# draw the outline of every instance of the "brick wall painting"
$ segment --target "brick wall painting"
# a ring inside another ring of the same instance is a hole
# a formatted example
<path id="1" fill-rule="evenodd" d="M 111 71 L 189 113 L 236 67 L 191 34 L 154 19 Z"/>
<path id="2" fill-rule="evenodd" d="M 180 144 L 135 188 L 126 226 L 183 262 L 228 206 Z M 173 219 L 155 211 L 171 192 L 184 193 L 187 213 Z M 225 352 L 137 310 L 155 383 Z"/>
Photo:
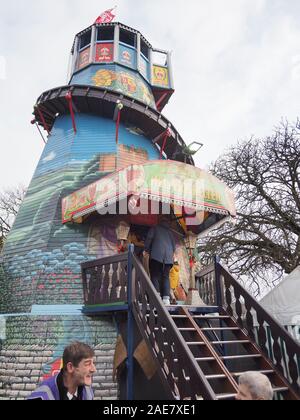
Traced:
<path id="1" fill-rule="evenodd" d="M 7 338 L 2 344 L 2 349 L 0 355 L 0 400 L 11 399 L 25 399 L 36 387 L 45 375 L 53 373 L 54 369 L 58 368 L 64 347 L 74 340 L 83 340 L 89 344 L 95 349 L 96 367 L 97 371 L 94 378 L 95 399 L 117 399 L 118 395 L 117 385 L 113 380 L 113 359 L 117 333 L 111 318 L 99 318 L 89 319 L 81 316 L 49 317 L 13 317 L 7 319 Z"/>

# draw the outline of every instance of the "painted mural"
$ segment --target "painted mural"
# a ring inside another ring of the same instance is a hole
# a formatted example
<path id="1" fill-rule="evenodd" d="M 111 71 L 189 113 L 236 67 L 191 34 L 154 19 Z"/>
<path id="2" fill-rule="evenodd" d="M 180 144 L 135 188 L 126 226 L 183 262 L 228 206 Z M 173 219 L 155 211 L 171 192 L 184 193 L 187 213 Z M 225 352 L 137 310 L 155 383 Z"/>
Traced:
<path id="1" fill-rule="evenodd" d="M 39 382 L 57 373 L 61 366 L 61 361 L 64 348 L 71 342 L 79 340 L 87 343 L 95 349 L 96 368 L 98 373 L 95 377 L 94 387 L 96 399 L 108 398 L 117 399 L 117 385 L 113 380 L 113 357 L 117 334 L 115 326 L 111 318 L 87 318 L 81 315 L 57 316 L 40 316 L 18 316 L 8 317 L 6 321 L 6 338 L 1 342 L 0 373 L 0 399 L 25 399 L 36 387 Z"/>
<path id="2" fill-rule="evenodd" d="M 132 97 L 144 102 L 154 108 L 155 104 L 153 96 L 149 88 L 146 83 L 141 80 L 139 76 L 133 73 L 128 71 L 124 71 L 116 72 L 112 70 L 105 69 L 101 69 L 96 72 L 92 79 L 95 86 L 105 87 Z"/>
<path id="3" fill-rule="evenodd" d="M 73 75 L 71 82 L 73 84 L 91 85 L 113 90 L 136 99 L 156 109 L 156 106 L 154 97 L 150 87 L 143 77 L 133 70 L 119 65 L 106 64 L 105 67 L 100 64 L 94 64 Z"/>
<path id="4" fill-rule="evenodd" d="M 85 115 L 75 115 L 78 131 L 76 137 L 72 129 L 72 123 L 68 117 L 61 117 L 57 119 L 27 192 L 26 196 L 5 246 L 3 257 L 6 274 L 5 287 L 1 288 L 9 299 L 0 299 L 0 312 L 5 313 L 8 305 L 11 312 L 30 311 L 32 304 L 51 304 L 82 303 L 82 287 L 80 271 L 81 262 L 93 259 L 96 255 L 88 249 L 88 236 L 90 228 L 88 224 L 63 226 L 61 222 L 61 199 L 71 192 L 83 187 L 106 175 L 109 168 L 101 166 L 102 158 L 108 154 L 116 155 L 115 124 L 112 120 Z M 158 159 L 158 153 L 150 142 L 140 133 L 136 132 L 134 128 L 121 126 L 119 147 L 125 147 L 125 151 L 139 148 L 151 159 Z M 89 140 L 89 148 L 86 147 L 87 136 Z"/>
<path id="5" fill-rule="evenodd" d="M 95 61 L 101 63 L 108 63 L 113 62 L 114 46 L 114 44 L 112 43 L 98 43 L 96 46 L 96 52 Z"/>
<path id="6" fill-rule="evenodd" d="M 134 48 L 130 48 L 130 47 L 124 45 L 120 45 L 119 48 L 119 61 L 120 63 L 133 69 L 136 69 L 137 65 L 137 52 Z"/>
<path id="7" fill-rule="evenodd" d="M 160 66 L 154 65 L 153 68 L 153 85 L 160 86 L 160 87 L 169 88 L 169 73 L 168 68 Z"/>
<path id="8" fill-rule="evenodd" d="M 78 70 L 79 70 L 87 66 L 90 62 L 90 47 L 89 47 L 84 50 L 80 52 L 78 62 L 78 67 L 77 65 Z"/>
<path id="9" fill-rule="evenodd" d="M 67 344 L 75 340 L 86 342 L 95 348 L 96 366 L 99 373 L 95 378 L 94 388 L 97 399 L 114 399 L 118 398 L 117 385 L 113 381 L 113 357 L 117 335 L 116 320 L 111 317 L 89 318 L 83 316 L 80 309 L 84 301 L 82 288 L 81 263 L 116 253 L 118 249 L 115 227 L 116 219 L 100 221 L 92 216 L 83 224 L 62 224 L 62 199 L 76 191 L 92 185 L 88 190 L 90 201 L 95 194 L 94 183 L 121 167 L 136 163 L 140 165 L 149 160 L 157 160 L 161 156 L 151 140 L 132 123 L 129 127 L 121 124 L 119 131 L 119 146 L 116 145 L 116 123 L 110 119 L 75 112 L 77 133 L 74 132 L 70 115 L 57 115 L 43 152 L 13 227 L 5 244 L 0 264 L 0 319 L 5 321 L 0 326 L 0 399 L 25 399 L 36 387 L 39 381 L 55 374 L 60 370 L 63 351 Z M 148 80 L 152 79 L 150 64 L 145 58 L 141 59 L 142 77 L 137 71 L 137 51 L 122 45 L 119 50 L 120 65 L 112 64 L 114 51 L 112 41 L 96 44 L 95 55 L 95 64 L 90 64 L 91 46 L 84 47 L 79 53 L 70 85 L 92 85 L 119 92 L 156 109 L 155 100 Z M 139 225 L 148 223 L 142 218 L 136 218 L 130 238 L 138 247 L 145 239 L 148 227 Z M 177 257 L 182 263 L 182 275 L 186 280 L 188 272 L 184 262 L 186 250 L 178 239 Z M 162 84 L 166 83 L 164 75 L 158 71 L 156 77 Z M 155 223 L 156 219 L 151 219 L 151 223 Z"/>

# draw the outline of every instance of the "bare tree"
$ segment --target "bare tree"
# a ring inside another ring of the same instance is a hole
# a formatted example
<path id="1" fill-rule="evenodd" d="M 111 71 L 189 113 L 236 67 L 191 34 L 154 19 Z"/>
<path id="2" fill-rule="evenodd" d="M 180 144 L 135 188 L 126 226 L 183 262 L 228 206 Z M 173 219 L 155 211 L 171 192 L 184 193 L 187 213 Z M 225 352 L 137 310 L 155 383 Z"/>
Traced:
<path id="1" fill-rule="evenodd" d="M 7 190 L 0 194 L 0 252 L 3 246 L 4 241 L 11 228 L 25 195 L 25 189 L 22 185 L 18 187 L 13 189 Z"/>
<path id="2" fill-rule="evenodd" d="M 237 221 L 235 225 L 225 225 L 222 230 L 213 232 L 207 240 L 202 242 L 200 249 L 208 257 L 217 254 L 226 262 L 232 273 L 236 275 L 241 279 L 247 279 L 248 285 L 256 295 L 260 294 L 265 286 L 269 287 L 281 278 L 284 273 L 288 274 L 300 264 L 300 121 L 290 126 L 287 122 L 282 122 L 271 137 L 260 140 L 253 138 L 249 141 L 239 143 L 216 161 L 212 168 L 212 172 L 235 191 L 237 204 Z"/>

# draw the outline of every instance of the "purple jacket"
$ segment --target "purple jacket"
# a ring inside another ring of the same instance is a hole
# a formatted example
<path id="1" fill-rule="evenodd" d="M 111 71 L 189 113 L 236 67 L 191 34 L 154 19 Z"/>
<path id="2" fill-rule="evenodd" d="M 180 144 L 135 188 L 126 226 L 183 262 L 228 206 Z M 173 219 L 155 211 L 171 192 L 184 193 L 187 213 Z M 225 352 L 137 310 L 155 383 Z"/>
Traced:
<path id="1" fill-rule="evenodd" d="M 57 383 L 57 379 L 58 375 L 50 378 L 43 382 L 27 399 L 30 400 L 48 400 L 46 401 L 53 400 L 60 400 L 60 396 L 58 387 Z M 93 392 L 91 387 L 83 386 L 82 400 L 93 400 L 94 397 Z"/>

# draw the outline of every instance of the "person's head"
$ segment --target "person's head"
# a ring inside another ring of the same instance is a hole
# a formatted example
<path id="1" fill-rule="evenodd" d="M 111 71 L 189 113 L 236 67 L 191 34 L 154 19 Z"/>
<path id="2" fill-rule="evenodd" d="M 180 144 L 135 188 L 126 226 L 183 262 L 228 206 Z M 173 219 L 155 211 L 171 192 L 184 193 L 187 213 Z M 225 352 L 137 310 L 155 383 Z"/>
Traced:
<path id="1" fill-rule="evenodd" d="M 246 372 L 242 374 L 239 378 L 239 391 L 236 396 L 236 400 L 273 400 L 273 391 L 271 383 L 269 379 L 264 375 L 258 372 Z"/>
<path id="2" fill-rule="evenodd" d="M 92 377 L 96 370 L 94 363 L 94 351 L 91 347 L 84 343 L 78 342 L 73 342 L 65 348 L 63 355 L 63 370 L 64 374 L 68 376 L 68 379 L 72 381 L 72 384 L 78 387 L 82 385 L 91 386 L 92 382 Z"/>

